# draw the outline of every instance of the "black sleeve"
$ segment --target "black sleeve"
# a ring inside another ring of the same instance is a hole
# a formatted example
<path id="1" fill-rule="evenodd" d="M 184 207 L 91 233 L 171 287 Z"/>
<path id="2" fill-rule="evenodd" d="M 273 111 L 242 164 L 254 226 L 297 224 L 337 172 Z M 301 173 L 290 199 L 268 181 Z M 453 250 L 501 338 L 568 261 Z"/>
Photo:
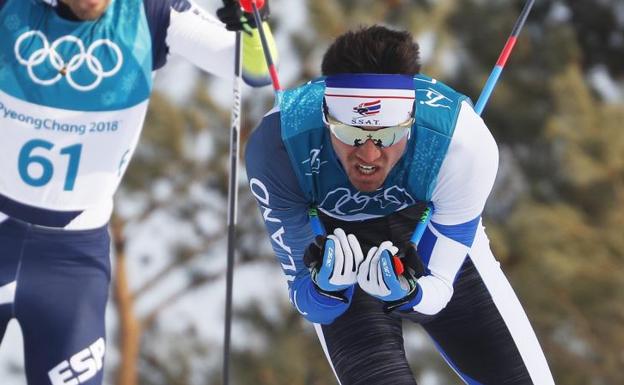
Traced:
<path id="1" fill-rule="evenodd" d="M 0 10 L 2 8 L 6 1 L 7 0 L 0 0 Z"/>

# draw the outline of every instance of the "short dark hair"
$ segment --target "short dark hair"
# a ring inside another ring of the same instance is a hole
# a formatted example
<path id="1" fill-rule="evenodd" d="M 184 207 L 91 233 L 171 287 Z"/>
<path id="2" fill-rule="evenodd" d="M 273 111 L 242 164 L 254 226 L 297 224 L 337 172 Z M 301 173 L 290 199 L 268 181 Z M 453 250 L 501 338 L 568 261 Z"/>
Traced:
<path id="1" fill-rule="evenodd" d="M 347 32 L 337 38 L 328 49 L 323 58 L 321 69 L 324 76 L 345 73 L 375 73 L 412 75 L 420 72 L 419 46 L 414 40 L 412 35 L 406 31 L 396 31 L 378 25 L 364 27 L 358 30 Z"/>

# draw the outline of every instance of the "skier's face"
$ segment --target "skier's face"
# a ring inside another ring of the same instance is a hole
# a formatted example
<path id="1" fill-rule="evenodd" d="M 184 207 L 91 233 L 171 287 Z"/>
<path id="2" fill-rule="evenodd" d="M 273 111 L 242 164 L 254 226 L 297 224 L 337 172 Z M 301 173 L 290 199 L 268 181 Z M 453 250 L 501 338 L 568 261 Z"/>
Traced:
<path id="1" fill-rule="evenodd" d="M 94 20 L 99 18 L 105 12 L 109 5 L 111 0 L 60 0 L 69 7 L 76 17 L 82 20 Z"/>
<path id="2" fill-rule="evenodd" d="M 364 144 L 357 146 L 352 146 L 344 143 L 338 139 L 332 134 L 330 134 L 333 147 L 352 185 L 360 191 L 365 192 L 373 192 L 382 186 L 386 178 L 403 154 L 405 150 L 407 141 L 407 136 L 389 147 L 381 148 L 374 144 L 372 140 L 367 140 Z"/>

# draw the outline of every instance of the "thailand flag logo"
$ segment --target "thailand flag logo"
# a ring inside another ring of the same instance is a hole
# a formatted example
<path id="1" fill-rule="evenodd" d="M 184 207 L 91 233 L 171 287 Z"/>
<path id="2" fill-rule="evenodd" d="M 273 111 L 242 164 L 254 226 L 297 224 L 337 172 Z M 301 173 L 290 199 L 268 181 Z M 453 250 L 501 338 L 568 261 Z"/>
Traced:
<path id="1" fill-rule="evenodd" d="M 369 102 L 361 103 L 353 108 L 353 111 L 363 116 L 368 116 L 377 115 L 381 110 L 381 100 L 376 100 Z"/>

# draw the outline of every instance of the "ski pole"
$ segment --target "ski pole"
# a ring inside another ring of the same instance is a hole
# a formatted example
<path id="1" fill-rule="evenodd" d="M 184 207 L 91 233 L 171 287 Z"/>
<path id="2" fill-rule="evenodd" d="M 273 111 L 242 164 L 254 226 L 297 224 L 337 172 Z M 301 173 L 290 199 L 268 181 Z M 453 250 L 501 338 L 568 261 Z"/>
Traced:
<path id="1" fill-rule="evenodd" d="M 259 10 L 264 4 L 264 0 L 241 0 L 240 3 L 242 8 L 248 13 L 252 13 L 259 33 L 263 51 L 271 79 L 273 88 L 277 95 L 281 89 L 281 88 L 275 64 L 273 60 L 264 28 Z M 278 98 L 276 98 L 277 103 Z"/>
<path id="2" fill-rule="evenodd" d="M 241 32 L 237 31 L 235 39 L 235 49 L 233 95 L 233 104 L 231 113 L 230 136 L 230 151 L 229 155 L 230 159 L 230 170 L 228 184 L 228 201 L 227 224 L 228 229 L 227 242 L 226 294 L 225 301 L 224 339 L 223 346 L 223 370 L 222 368 L 223 385 L 229 385 L 230 348 L 231 344 L 232 304 L 233 275 L 235 255 L 235 249 L 237 214 L 237 206 L 238 190 L 237 180 L 239 144 L 240 136 L 241 90 L 242 55 Z M 232 0 L 223 0 L 225 6 L 231 5 L 236 2 Z"/>
<path id="3" fill-rule="evenodd" d="M 522 29 L 534 3 L 534 0 L 528 0 L 520 14 L 504 47 L 500 54 L 495 66 L 490 75 L 479 97 L 475 107 L 476 112 L 481 115 L 498 80 L 516 42 L 519 34 Z M 427 210 L 421 218 L 410 240 L 416 246 L 417 246 L 433 213 L 433 206 L 429 203 Z"/>
<path id="4" fill-rule="evenodd" d="M 528 0 L 525 5 L 510 34 L 503 49 L 500 54 L 498 59 L 493 69 L 475 106 L 475 110 L 480 116 L 490 96 L 501 74 L 515 44 L 518 36 L 524 25 L 530 11 L 534 4 L 534 0 Z"/>

